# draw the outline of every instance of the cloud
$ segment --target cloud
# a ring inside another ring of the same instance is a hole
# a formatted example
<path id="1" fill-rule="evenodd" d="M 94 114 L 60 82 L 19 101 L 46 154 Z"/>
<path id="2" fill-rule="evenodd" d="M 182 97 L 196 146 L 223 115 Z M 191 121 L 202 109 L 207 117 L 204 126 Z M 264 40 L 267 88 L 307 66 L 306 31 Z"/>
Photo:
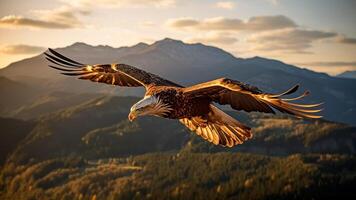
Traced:
<path id="1" fill-rule="evenodd" d="M 0 18 L 0 27 L 27 27 L 47 29 L 62 29 L 79 28 L 84 27 L 84 24 L 79 18 L 80 15 L 88 15 L 92 13 L 94 9 L 97 9 L 97 7 L 110 7 L 114 8 L 121 7 L 143 7 L 148 6 L 161 7 L 165 7 L 175 5 L 175 0 L 59 0 L 65 4 L 55 9 L 45 10 L 33 10 L 29 12 L 35 16 L 30 17 L 26 17 L 19 15 L 10 15 Z"/>
<path id="2" fill-rule="evenodd" d="M 280 0 L 263 0 L 271 4 L 275 5 L 279 5 L 280 4 Z"/>
<path id="3" fill-rule="evenodd" d="M 264 32 L 255 34 L 247 38 L 247 42 L 253 45 L 253 50 L 262 51 L 277 51 L 295 53 L 311 53 L 305 50 L 311 47 L 313 42 L 325 39 L 336 37 L 339 34 L 332 32 L 328 32 L 316 30 L 309 30 L 293 28 L 284 29 Z"/>
<path id="4" fill-rule="evenodd" d="M 188 27 L 197 26 L 199 25 L 199 21 L 195 20 L 191 18 L 178 18 L 176 19 L 172 19 L 168 20 L 167 24 L 172 27 L 179 28 L 183 28 Z"/>
<path id="5" fill-rule="evenodd" d="M 227 9 L 227 10 L 231 10 L 235 8 L 235 3 L 231 1 L 222 1 L 218 2 L 214 5 L 218 8 Z"/>
<path id="6" fill-rule="evenodd" d="M 222 17 L 210 18 L 202 20 L 197 20 L 190 18 L 184 18 L 172 19 L 167 22 L 168 26 L 179 29 L 205 30 L 216 31 L 222 30 L 227 31 L 255 31 L 272 30 L 284 28 L 297 27 L 296 23 L 292 20 L 285 16 L 281 15 L 275 16 L 262 16 L 252 17 L 246 22 L 240 19 L 236 18 L 228 18 Z"/>
<path id="7" fill-rule="evenodd" d="M 5 54 L 32 54 L 39 53 L 45 50 L 45 48 L 43 47 L 20 44 L 18 45 L 10 45 L 4 46 L 0 48 L 0 53 Z"/>
<path id="8" fill-rule="evenodd" d="M 56 9 L 50 10 L 38 10 L 30 11 L 36 16 L 31 18 L 17 15 L 11 15 L 5 16 L 0 19 L 0 26 L 21 27 L 43 28 L 44 29 L 65 29 L 81 27 L 83 26 L 81 21 L 77 17 L 77 13 L 84 15 L 88 14 L 88 12 L 83 10 L 78 10 L 67 6 L 63 6 Z"/>
<path id="9" fill-rule="evenodd" d="M 294 21 L 287 17 L 282 15 L 279 15 L 275 16 L 261 16 L 251 17 L 247 23 L 246 24 L 247 28 L 253 30 L 269 30 L 285 28 L 297 27 L 297 25 Z"/>
<path id="10" fill-rule="evenodd" d="M 39 28 L 54 29 L 64 29 L 73 28 L 73 25 L 71 24 L 67 24 L 59 22 L 50 21 L 40 20 L 36 19 L 26 18 L 22 16 L 10 15 L 6 16 L 5 16 L 0 19 L 0 25 L 3 26 L 22 27 L 20 26 L 29 27 Z"/>
<path id="11" fill-rule="evenodd" d="M 77 15 L 79 14 L 84 15 L 89 15 L 90 11 L 85 9 L 81 9 L 68 6 L 61 6 L 61 7 L 51 10 L 33 10 L 32 13 L 44 20 L 52 22 L 60 22 L 64 24 L 71 24 L 73 28 L 74 27 L 78 27 L 82 25 L 82 22 L 78 19 Z"/>
<path id="12" fill-rule="evenodd" d="M 223 45 L 230 44 L 228 45 L 238 42 L 238 39 L 234 37 L 227 33 L 209 33 L 205 35 L 198 37 L 194 37 L 187 40 L 189 42 L 197 42 L 211 44 L 219 44 Z"/>
<path id="13" fill-rule="evenodd" d="M 339 36 L 336 40 L 336 42 L 346 44 L 356 44 L 356 38 L 352 38 L 344 36 Z"/>
<path id="14" fill-rule="evenodd" d="M 168 20 L 166 24 L 168 26 L 179 30 L 192 32 L 196 35 L 204 35 L 202 36 L 190 38 L 190 41 L 196 41 L 219 44 L 234 44 L 233 40 L 237 37 L 231 37 L 231 34 L 236 34 L 240 37 L 241 43 L 247 46 L 247 51 L 252 52 L 290 53 L 299 54 L 311 54 L 311 48 L 315 42 L 324 42 L 346 44 L 356 44 L 356 38 L 351 38 L 340 34 L 336 32 L 308 29 L 299 25 L 291 19 L 282 15 L 278 15 L 274 16 L 254 16 L 245 21 L 238 18 L 230 18 L 220 17 L 201 19 L 200 20 L 192 18 L 177 18 Z M 217 32 L 222 32 L 230 35 L 216 35 Z"/>
<path id="15" fill-rule="evenodd" d="M 170 7 L 175 5 L 175 0 L 60 0 L 71 5 L 75 7 L 80 7 L 91 8 L 100 6 L 101 7 L 115 8 L 122 7 L 142 7 L 151 6 L 159 8 L 162 7 Z"/>

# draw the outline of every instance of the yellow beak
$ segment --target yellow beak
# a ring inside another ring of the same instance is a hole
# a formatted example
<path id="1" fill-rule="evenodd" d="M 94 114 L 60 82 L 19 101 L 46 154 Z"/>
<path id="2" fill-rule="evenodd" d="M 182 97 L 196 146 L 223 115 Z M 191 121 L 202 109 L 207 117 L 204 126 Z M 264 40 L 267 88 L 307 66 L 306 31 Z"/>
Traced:
<path id="1" fill-rule="evenodd" d="M 131 122 L 137 118 L 137 115 L 135 111 L 131 111 L 128 116 L 129 121 L 131 121 Z"/>

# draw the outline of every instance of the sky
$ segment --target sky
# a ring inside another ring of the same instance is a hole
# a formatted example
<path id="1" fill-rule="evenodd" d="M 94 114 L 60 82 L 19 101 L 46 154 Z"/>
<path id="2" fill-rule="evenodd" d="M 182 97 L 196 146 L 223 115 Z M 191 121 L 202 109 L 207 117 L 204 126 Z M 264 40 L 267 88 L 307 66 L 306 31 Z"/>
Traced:
<path id="1" fill-rule="evenodd" d="M 115 47 L 130 46 L 140 42 L 150 43 L 167 37 L 180 40 L 189 43 L 199 42 L 221 48 L 238 57 L 244 58 L 258 56 L 276 59 L 305 68 L 334 75 L 350 70 L 356 70 L 356 0 L 220 0 L 26 0 L 0 0 L 0 69 L 13 62 L 39 54 L 47 48 L 64 47 L 76 42 L 83 42 L 93 45 L 107 45 Z"/>

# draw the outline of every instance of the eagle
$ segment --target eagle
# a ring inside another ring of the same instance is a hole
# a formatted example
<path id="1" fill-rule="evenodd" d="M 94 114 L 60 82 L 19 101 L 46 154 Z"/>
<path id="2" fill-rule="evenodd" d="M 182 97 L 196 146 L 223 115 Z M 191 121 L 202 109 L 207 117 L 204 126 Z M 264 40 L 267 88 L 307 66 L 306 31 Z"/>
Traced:
<path id="1" fill-rule="evenodd" d="M 226 147 L 231 147 L 240 144 L 249 139 L 253 136 L 251 128 L 241 123 L 218 108 L 213 104 L 230 105 L 232 109 L 240 111 L 252 112 L 253 111 L 273 114 L 277 111 L 295 116 L 299 118 L 307 118 L 314 119 L 323 117 L 318 114 L 322 109 L 318 108 L 322 103 L 314 104 L 302 104 L 293 102 L 310 94 L 306 91 L 298 97 L 290 98 L 285 98 L 285 96 L 296 92 L 299 86 L 297 85 L 279 94 L 265 93 L 256 87 L 234 80 L 227 78 L 221 78 L 187 87 L 185 87 L 138 68 L 125 64 L 83 64 L 73 60 L 49 48 L 44 54 L 46 59 L 50 62 L 49 67 L 60 70 L 62 75 L 72 76 L 76 76 L 80 79 L 126 87 L 144 87 L 146 90 L 144 97 L 131 107 L 128 119 L 132 121 L 141 116 L 150 115 L 179 120 L 183 124 L 189 129 L 206 140 L 216 145 L 220 145 Z"/>

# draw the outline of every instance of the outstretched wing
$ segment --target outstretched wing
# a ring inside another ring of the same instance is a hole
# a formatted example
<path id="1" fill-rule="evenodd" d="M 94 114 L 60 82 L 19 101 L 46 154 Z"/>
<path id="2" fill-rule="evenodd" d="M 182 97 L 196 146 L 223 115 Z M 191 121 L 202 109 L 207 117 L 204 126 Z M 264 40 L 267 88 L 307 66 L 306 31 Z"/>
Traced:
<path id="1" fill-rule="evenodd" d="M 250 86 L 234 80 L 223 78 L 188 87 L 183 89 L 183 94 L 190 98 L 194 98 L 207 97 L 222 105 L 229 104 L 234 110 L 243 110 L 248 112 L 255 111 L 270 113 L 274 113 L 273 108 L 281 112 L 286 113 L 305 118 L 319 118 L 323 117 L 316 114 L 323 109 L 315 109 L 322 104 L 301 104 L 293 103 L 293 101 L 300 99 L 308 95 L 308 91 L 304 92 L 301 96 L 294 98 L 280 98 L 283 96 L 294 93 L 300 87 L 297 85 L 283 93 L 275 95 L 273 94 L 264 93 L 257 88 L 252 86 Z"/>
<path id="2" fill-rule="evenodd" d="M 132 87 L 138 87 L 143 86 L 147 88 L 152 85 L 163 86 L 175 86 L 179 87 L 179 85 L 170 81 L 132 66 L 124 64 L 99 64 L 93 65 L 83 64 L 66 57 L 59 53 L 49 48 L 49 53 L 43 53 L 46 55 L 46 59 L 55 65 L 48 65 L 51 67 L 58 70 L 62 71 L 62 74 L 70 76 L 77 76 L 81 79 L 91 80 L 91 81 L 104 83 L 121 86 Z"/>

